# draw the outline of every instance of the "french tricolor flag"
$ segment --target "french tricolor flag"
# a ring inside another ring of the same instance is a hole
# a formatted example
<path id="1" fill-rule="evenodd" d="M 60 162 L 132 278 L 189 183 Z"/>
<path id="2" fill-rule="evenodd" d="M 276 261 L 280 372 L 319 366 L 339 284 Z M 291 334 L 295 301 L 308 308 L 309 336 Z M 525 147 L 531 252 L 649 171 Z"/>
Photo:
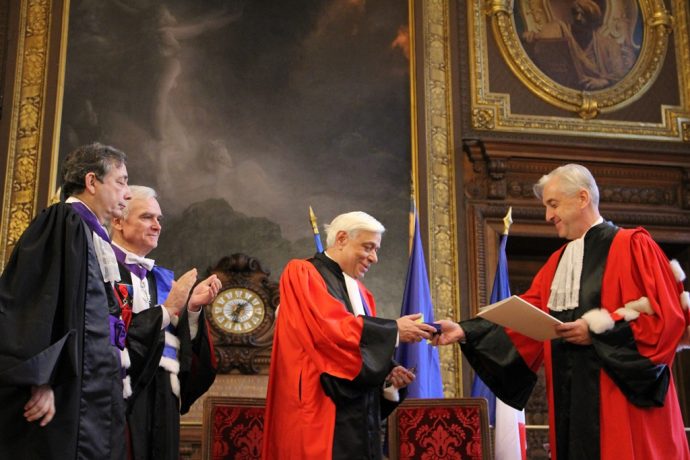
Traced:
<path id="1" fill-rule="evenodd" d="M 484 397 L 488 400 L 490 424 L 495 427 L 495 460 L 526 460 L 526 438 L 524 410 L 517 410 L 498 399 L 479 377 L 475 376 L 471 393 L 472 397 Z M 508 273 L 506 251 L 507 231 L 501 238 L 498 264 L 491 296 L 490 303 L 494 303 L 511 296 L 508 280 Z"/>

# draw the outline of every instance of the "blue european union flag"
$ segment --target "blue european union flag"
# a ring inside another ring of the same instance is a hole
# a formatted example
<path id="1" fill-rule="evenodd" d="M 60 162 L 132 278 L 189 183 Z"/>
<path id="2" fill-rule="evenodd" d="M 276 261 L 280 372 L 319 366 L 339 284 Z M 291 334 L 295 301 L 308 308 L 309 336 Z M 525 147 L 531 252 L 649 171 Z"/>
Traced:
<path id="1" fill-rule="evenodd" d="M 415 343 L 408 343 L 400 344 L 396 353 L 396 360 L 407 368 L 416 367 L 416 378 L 408 387 L 408 397 L 421 398 L 440 398 L 444 397 L 440 368 L 440 362 L 437 348 L 433 347 L 425 341 Z M 425 322 L 434 322 L 434 317 L 427 272 L 423 249 L 421 241 L 418 218 L 415 210 L 414 215 L 414 234 L 408 268 L 406 284 L 403 299 L 401 316 L 417 313 L 422 313 Z"/>

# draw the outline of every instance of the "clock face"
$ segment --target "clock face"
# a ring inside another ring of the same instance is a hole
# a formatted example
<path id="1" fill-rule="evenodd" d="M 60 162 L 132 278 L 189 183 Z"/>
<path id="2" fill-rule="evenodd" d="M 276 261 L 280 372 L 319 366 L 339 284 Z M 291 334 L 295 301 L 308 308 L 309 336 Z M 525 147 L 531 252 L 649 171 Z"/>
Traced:
<path id="1" fill-rule="evenodd" d="M 232 334 L 247 334 L 258 328 L 262 322 L 265 316 L 265 306 L 263 301 L 260 296 L 250 289 L 238 287 L 232 287 L 220 292 L 211 305 L 211 317 L 214 323 L 225 332 Z"/>

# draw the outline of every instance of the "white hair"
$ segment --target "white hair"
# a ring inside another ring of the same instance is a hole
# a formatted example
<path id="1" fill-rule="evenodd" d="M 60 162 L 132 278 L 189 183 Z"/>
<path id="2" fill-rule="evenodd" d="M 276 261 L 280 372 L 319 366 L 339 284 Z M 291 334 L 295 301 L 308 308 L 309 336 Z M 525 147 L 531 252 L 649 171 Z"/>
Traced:
<path id="1" fill-rule="evenodd" d="M 549 173 L 541 177 L 539 181 L 533 186 L 533 191 L 536 197 L 541 200 L 543 196 L 543 190 L 546 184 L 553 179 L 557 178 L 561 179 L 561 190 L 568 196 L 573 196 L 583 189 L 589 192 L 592 204 L 597 208 L 599 204 L 599 190 L 595 180 L 590 171 L 582 165 L 570 163 L 559 167 L 553 170 Z"/>
<path id="2" fill-rule="evenodd" d="M 361 231 L 368 231 L 380 234 L 385 233 L 385 228 L 380 222 L 370 215 L 364 212 L 359 211 L 355 211 L 339 215 L 333 219 L 331 223 L 324 226 L 327 236 L 327 248 L 334 247 L 336 240 L 336 235 L 341 231 L 347 232 L 349 238 L 353 238 Z"/>
<path id="3" fill-rule="evenodd" d="M 151 198 L 158 198 L 157 192 L 153 188 L 145 186 L 135 185 L 130 185 L 129 188 L 131 196 L 131 199 L 126 201 L 126 205 L 122 212 L 122 217 L 126 218 L 129 212 L 130 208 L 129 204 L 134 200 L 140 199 L 141 200 L 145 200 Z"/>

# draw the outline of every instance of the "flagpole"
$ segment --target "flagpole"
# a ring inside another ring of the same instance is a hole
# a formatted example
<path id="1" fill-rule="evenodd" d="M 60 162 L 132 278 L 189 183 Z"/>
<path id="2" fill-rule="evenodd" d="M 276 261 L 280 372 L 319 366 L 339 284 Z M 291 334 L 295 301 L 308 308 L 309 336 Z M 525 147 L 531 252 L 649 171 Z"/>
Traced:
<path id="1" fill-rule="evenodd" d="M 323 248 L 318 228 L 316 217 L 311 206 L 309 206 L 310 221 L 312 228 L 314 237 L 315 245 L 317 252 L 320 253 L 324 251 Z"/>
<path id="2" fill-rule="evenodd" d="M 511 226 L 513 222 L 512 217 L 512 206 L 508 209 L 507 213 L 503 219 L 504 227 L 503 235 L 508 235 L 509 233 L 510 226 Z"/>

